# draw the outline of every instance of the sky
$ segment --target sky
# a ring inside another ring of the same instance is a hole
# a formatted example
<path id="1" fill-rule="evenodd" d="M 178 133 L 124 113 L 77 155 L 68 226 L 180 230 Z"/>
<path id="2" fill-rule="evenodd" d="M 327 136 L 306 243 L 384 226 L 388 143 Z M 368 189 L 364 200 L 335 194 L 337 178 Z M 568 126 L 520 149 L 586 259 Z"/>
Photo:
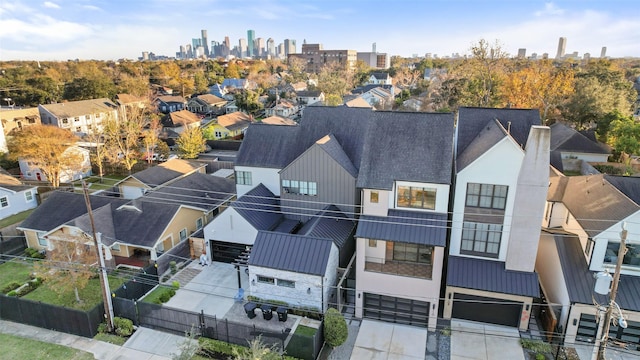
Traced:
<path id="1" fill-rule="evenodd" d="M 492 44 L 497 43 L 509 54 L 516 55 L 519 48 L 526 48 L 526 55 L 547 53 L 555 58 L 560 37 L 567 37 L 566 53 L 590 54 L 599 58 L 602 46 L 606 46 L 608 57 L 640 57 L 640 10 L 637 0 L 572 0 L 564 1 L 510 0 L 394 0 L 390 1 L 370 0 L 68 0 L 0 0 L 0 60 L 57 60 L 80 59 L 116 60 L 122 58 L 137 59 L 144 50 L 160 55 L 174 56 L 181 45 L 191 44 L 191 38 L 199 38 L 201 29 L 208 30 L 208 40 L 222 42 L 228 35 L 232 45 L 237 45 L 240 38 L 247 38 L 247 30 L 254 29 L 256 38 L 273 38 L 276 45 L 287 39 L 296 39 L 298 52 L 303 42 L 323 44 L 324 49 L 370 52 L 375 42 L 377 52 L 406 57 L 430 53 L 439 57 L 468 54 L 471 47 L 482 39 Z"/>

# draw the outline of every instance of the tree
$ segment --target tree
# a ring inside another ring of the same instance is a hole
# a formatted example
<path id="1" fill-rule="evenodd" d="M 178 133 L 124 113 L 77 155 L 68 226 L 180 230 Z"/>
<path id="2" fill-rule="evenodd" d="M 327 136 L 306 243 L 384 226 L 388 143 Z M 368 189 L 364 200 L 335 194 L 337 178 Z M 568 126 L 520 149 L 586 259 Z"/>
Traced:
<path id="1" fill-rule="evenodd" d="M 325 102 L 330 106 L 336 106 L 342 104 L 342 98 L 347 92 L 353 88 L 353 72 L 345 68 L 343 64 L 336 62 L 327 62 L 321 69 L 318 75 L 318 90 L 322 91 L 325 95 Z"/>
<path id="2" fill-rule="evenodd" d="M 225 68 L 224 77 L 227 78 L 240 78 L 240 75 L 238 65 L 234 62 L 229 62 L 226 69 Z"/>
<path id="3" fill-rule="evenodd" d="M 243 110 L 249 113 L 254 114 L 260 110 L 264 108 L 264 106 L 259 100 L 259 95 L 256 91 L 250 90 L 246 90 L 237 92 L 234 96 L 236 102 L 236 106 L 241 110 Z"/>
<path id="4" fill-rule="evenodd" d="M 304 59 L 297 57 L 288 57 L 288 75 L 291 77 L 290 82 L 294 83 L 297 82 L 302 81 L 307 79 L 306 72 L 306 62 Z"/>
<path id="5" fill-rule="evenodd" d="M 150 164 L 153 162 L 153 153 L 154 153 L 158 143 L 159 134 L 161 127 L 159 116 L 155 115 L 150 119 L 148 128 L 144 132 L 144 136 L 143 141 L 145 148 L 147 162 Z"/>
<path id="6" fill-rule="evenodd" d="M 640 152 L 640 124 L 629 117 L 630 118 L 621 118 L 614 120 L 611 124 L 611 128 L 609 132 L 610 138 L 610 144 L 612 144 L 616 150 L 622 153 L 621 160 L 626 159 L 627 166 L 629 165 L 630 155 L 639 154 Z"/>
<path id="7" fill-rule="evenodd" d="M 186 159 L 193 159 L 197 158 L 199 153 L 203 152 L 205 149 L 205 140 L 201 130 L 198 126 L 193 128 L 188 128 L 183 132 L 180 135 L 176 142 L 177 147 L 177 151 L 180 157 Z"/>
<path id="8" fill-rule="evenodd" d="M 47 253 L 47 263 L 38 262 L 36 266 L 36 273 L 48 283 L 50 288 L 57 292 L 60 297 L 73 289 L 77 303 L 82 302 L 78 292 L 85 287 L 92 276 L 96 275 L 96 271 L 91 265 L 97 261 L 97 257 L 93 246 L 89 246 L 84 243 L 89 240 L 78 236 L 64 234 L 54 236 L 50 236 L 48 240 L 52 247 Z"/>
<path id="9" fill-rule="evenodd" d="M 60 184 L 60 177 L 66 172 L 72 172 L 82 171 L 83 157 L 79 152 L 73 151 L 72 146 L 79 140 L 74 134 L 67 130 L 50 125 L 35 125 L 24 128 L 22 131 L 17 132 L 8 142 L 9 153 L 12 159 L 22 159 L 36 165 L 44 174 L 53 187 L 57 188 Z"/>
<path id="10" fill-rule="evenodd" d="M 91 163 L 97 167 L 101 183 L 103 182 L 104 170 L 105 161 L 107 160 L 107 156 L 108 150 L 104 143 L 104 139 L 103 129 L 99 127 L 95 127 L 84 137 L 88 142 L 92 144 Z"/>
<path id="11" fill-rule="evenodd" d="M 72 101 L 83 100 L 87 100 L 101 98 L 112 98 L 115 94 L 115 86 L 111 80 L 105 77 L 94 77 L 96 78 L 81 77 L 72 80 L 70 83 L 66 84 L 64 92 L 64 99 Z"/>
<path id="12" fill-rule="evenodd" d="M 258 337 L 249 342 L 249 348 L 234 347 L 232 348 L 233 354 L 233 360 L 281 360 L 282 358 L 276 346 L 268 346 L 262 342 L 261 338 L 259 335 Z"/>
<path id="13" fill-rule="evenodd" d="M 143 129 L 146 123 L 144 113 L 144 109 L 133 106 L 128 106 L 120 113 L 121 119 L 109 118 L 103 123 L 103 129 L 106 140 L 105 144 L 107 148 L 107 159 L 114 164 L 119 164 L 125 167 L 129 174 L 131 174 L 133 166 L 137 163 L 140 156 L 139 151 L 139 143 L 142 136 Z"/>
<path id="14" fill-rule="evenodd" d="M 326 312 L 324 318 L 324 332 L 325 342 L 332 347 L 336 347 L 344 343 L 348 336 L 348 328 L 345 320 L 342 314 L 337 310 L 333 308 L 329 308 Z"/>

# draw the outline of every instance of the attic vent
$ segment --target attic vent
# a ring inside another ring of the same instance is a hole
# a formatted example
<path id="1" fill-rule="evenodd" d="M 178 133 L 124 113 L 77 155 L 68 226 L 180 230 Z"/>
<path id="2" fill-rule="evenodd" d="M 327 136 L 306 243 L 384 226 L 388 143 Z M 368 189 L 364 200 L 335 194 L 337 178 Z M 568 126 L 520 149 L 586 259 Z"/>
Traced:
<path id="1" fill-rule="evenodd" d="M 511 121 L 508 121 L 507 124 L 507 133 L 510 134 L 511 125 Z"/>
<path id="2" fill-rule="evenodd" d="M 143 211 L 133 205 L 128 205 L 126 204 L 121 206 L 116 210 L 123 210 L 136 211 L 141 213 Z"/>

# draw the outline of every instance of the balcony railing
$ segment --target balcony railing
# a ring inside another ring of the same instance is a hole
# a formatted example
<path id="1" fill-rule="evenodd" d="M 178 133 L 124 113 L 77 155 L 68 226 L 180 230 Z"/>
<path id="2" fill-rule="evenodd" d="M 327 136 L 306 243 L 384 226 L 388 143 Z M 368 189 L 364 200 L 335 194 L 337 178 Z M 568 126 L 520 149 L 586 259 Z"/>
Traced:
<path id="1" fill-rule="evenodd" d="M 431 279 L 432 277 L 433 266 L 429 264 L 425 264 L 391 260 L 385 260 L 384 264 L 375 262 L 365 261 L 365 271 L 376 272 L 400 276 L 411 277 L 426 279 Z"/>

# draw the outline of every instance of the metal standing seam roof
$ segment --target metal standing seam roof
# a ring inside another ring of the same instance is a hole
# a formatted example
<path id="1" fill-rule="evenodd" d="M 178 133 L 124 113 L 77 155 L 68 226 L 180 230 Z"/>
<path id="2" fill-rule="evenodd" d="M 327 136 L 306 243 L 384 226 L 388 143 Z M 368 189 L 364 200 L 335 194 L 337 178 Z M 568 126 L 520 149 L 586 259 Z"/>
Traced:
<path id="1" fill-rule="evenodd" d="M 446 233 L 448 225 L 447 217 L 447 213 L 428 213 L 390 209 L 387 217 L 381 216 L 364 215 L 360 217 L 355 236 L 359 238 L 364 238 L 425 245 L 440 246 L 444 247 L 446 244 Z"/>
<path id="2" fill-rule="evenodd" d="M 507 294 L 540 298 L 538 274 L 534 272 L 526 272 L 506 270 L 504 262 L 484 259 L 472 258 L 457 256 L 449 256 L 447 274 L 447 286 L 451 286 Z"/>
<path id="3" fill-rule="evenodd" d="M 608 296 L 596 294 L 594 290 L 595 283 L 594 272 L 589 270 L 579 239 L 575 234 L 564 233 L 560 234 L 553 234 L 559 256 L 563 274 L 571 303 L 593 304 L 593 295 L 598 303 L 606 303 L 608 300 Z M 640 277 L 627 275 L 621 275 L 616 300 L 620 307 L 625 310 L 640 311 Z"/>
<path id="4" fill-rule="evenodd" d="M 328 238 L 332 240 L 340 250 L 351 237 L 355 228 L 356 224 L 355 220 L 348 218 L 336 205 L 329 205 L 315 216 L 309 219 L 298 232 L 299 235 L 322 238 Z"/>
<path id="5" fill-rule="evenodd" d="M 279 224 L 283 216 L 280 211 L 279 201 L 274 194 L 261 183 L 260 184 L 230 204 L 230 206 L 251 224 L 255 229 L 262 230 L 271 230 Z"/>
<path id="6" fill-rule="evenodd" d="M 257 266 L 280 270 L 313 275 L 322 276 L 326 273 L 328 262 L 333 244 L 332 240 L 291 234 L 279 233 L 263 231 L 259 231 L 254 243 L 249 260 L 249 266 Z"/>

